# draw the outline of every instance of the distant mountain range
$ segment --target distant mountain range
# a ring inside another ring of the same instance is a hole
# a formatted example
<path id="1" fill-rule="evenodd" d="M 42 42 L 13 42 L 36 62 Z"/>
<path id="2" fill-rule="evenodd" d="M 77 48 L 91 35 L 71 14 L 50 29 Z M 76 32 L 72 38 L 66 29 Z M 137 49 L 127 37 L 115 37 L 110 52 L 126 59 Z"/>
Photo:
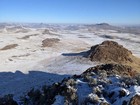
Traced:
<path id="1" fill-rule="evenodd" d="M 5 28 L 7 26 L 22 27 L 20 26 L 27 28 L 48 28 L 59 29 L 72 30 L 87 29 L 93 29 L 100 30 L 98 29 L 107 30 L 114 30 L 118 32 L 119 33 L 129 33 L 136 34 L 140 34 L 140 26 L 136 25 L 138 26 L 114 26 L 107 23 L 93 24 L 54 24 L 38 23 L 0 23 L 0 29 L 3 28 Z"/>

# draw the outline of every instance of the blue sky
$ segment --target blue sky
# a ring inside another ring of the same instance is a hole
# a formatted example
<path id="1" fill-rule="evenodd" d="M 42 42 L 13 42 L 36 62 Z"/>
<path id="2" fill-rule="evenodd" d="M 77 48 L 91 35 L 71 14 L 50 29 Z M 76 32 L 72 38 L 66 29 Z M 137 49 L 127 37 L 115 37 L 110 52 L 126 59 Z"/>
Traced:
<path id="1" fill-rule="evenodd" d="M 140 0 L 0 0 L 0 22 L 36 22 L 55 23 L 97 23 L 106 22 L 114 24 L 140 24 Z"/>

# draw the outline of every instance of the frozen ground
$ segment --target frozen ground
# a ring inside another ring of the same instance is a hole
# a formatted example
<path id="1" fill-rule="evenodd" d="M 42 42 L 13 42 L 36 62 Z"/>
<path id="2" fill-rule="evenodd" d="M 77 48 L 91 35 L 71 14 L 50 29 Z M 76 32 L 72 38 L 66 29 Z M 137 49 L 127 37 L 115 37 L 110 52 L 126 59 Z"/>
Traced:
<path id="1" fill-rule="evenodd" d="M 11 27 L 0 29 L 0 49 L 8 45 L 14 44 L 18 44 L 17 47 L 5 50 L 0 50 L 0 95 L 8 94 L 9 93 L 16 94 L 21 94 L 26 91 L 35 86 L 40 86 L 45 83 L 50 84 L 60 80 L 67 76 L 75 74 L 80 74 L 88 68 L 98 64 L 94 62 L 90 62 L 87 58 L 81 57 L 83 56 L 83 52 L 89 50 L 92 45 L 98 44 L 105 40 L 112 40 L 116 41 L 120 44 L 132 51 L 134 55 L 140 57 L 140 35 L 133 34 L 127 33 L 119 33 L 113 30 L 95 30 L 91 32 L 86 29 L 70 30 L 60 27 L 57 29 L 49 28 L 49 33 L 43 34 L 44 29 L 26 28 L 22 29 L 12 28 Z M 42 41 L 47 38 L 57 38 L 61 40 L 59 42 L 50 47 L 42 47 Z M 110 37 L 106 37 L 106 35 L 109 36 Z"/>

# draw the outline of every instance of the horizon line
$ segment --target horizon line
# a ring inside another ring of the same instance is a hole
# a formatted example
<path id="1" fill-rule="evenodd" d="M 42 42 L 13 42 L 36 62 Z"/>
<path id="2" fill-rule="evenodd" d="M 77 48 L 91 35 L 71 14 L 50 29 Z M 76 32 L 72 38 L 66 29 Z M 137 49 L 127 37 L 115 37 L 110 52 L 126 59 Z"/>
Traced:
<path id="1" fill-rule="evenodd" d="M 68 24 L 66 25 L 71 24 L 99 24 L 106 23 L 110 25 L 124 25 L 128 26 L 126 25 L 130 26 L 128 25 L 136 26 L 140 26 L 140 23 L 133 23 L 135 24 L 131 23 L 118 23 L 104 22 L 95 22 L 91 23 L 87 22 L 88 23 L 84 22 L 82 23 L 78 22 L 80 23 L 76 22 L 78 23 L 74 22 L 73 23 L 71 22 L 72 23 L 66 22 L 68 23 L 64 22 L 64 23 L 59 22 L 61 23 L 57 22 L 49 22 L 51 23 L 47 22 L 7 22 L 9 21 L 5 22 L 7 21 L 4 22 L 0 21 L 0 23 L 4 23 L 15 24 Z"/>

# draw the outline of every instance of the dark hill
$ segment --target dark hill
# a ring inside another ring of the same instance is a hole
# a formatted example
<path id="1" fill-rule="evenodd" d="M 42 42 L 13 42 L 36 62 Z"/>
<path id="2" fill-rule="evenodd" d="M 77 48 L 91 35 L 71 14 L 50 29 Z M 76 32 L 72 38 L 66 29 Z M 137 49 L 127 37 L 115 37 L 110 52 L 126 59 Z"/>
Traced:
<path id="1" fill-rule="evenodd" d="M 133 62 L 132 57 L 131 59 L 132 55 L 132 52 L 128 50 L 121 45 L 120 46 L 117 42 L 111 41 L 105 41 L 101 43 L 102 44 L 96 45 L 91 47 L 89 57 L 91 60 L 92 61 L 108 62 L 115 62 L 119 63 L 126 62 Z"/>

